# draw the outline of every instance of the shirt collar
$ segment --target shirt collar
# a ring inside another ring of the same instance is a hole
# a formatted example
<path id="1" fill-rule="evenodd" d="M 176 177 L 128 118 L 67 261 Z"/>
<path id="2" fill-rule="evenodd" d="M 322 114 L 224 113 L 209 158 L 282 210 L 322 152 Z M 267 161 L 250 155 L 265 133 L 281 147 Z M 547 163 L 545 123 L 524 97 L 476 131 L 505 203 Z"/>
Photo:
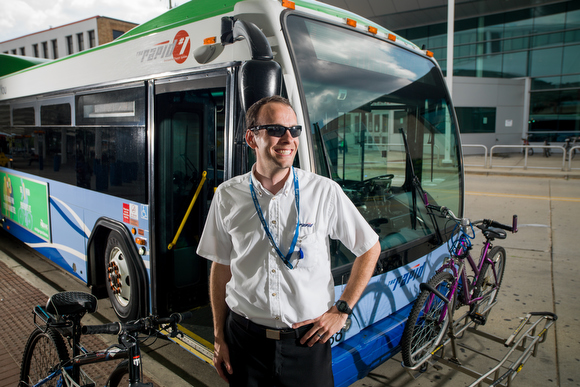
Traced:
<path id="1" fill-rule="evenodd" d="M 274 195 L 262 186 L 260 182 L 256 177 L 254 173 L 255 167 L 255 163 L 251 170 L 251 178 L 255 187 L 256 193 L 259 197 L 263 197 L 265 195 L 273 197 Z M 282 189 L 278 192 L 276 196 L 279 195 L 288 196 L 291 192 L 293 186 L 294 178 L 291 172 L 286 179 L 285 183 Z"/>

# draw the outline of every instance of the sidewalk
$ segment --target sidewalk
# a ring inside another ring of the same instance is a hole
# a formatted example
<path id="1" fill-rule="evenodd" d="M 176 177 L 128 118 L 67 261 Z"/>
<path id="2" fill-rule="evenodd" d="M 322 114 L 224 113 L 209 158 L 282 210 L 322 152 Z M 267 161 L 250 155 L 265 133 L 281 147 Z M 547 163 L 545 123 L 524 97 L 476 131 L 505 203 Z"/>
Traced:
<path id="1" fill-rule="evenodd" d="M 488 154 L 487 159 L 482 155 L 464 155 L 464 159 L 465 173 L 488 175 L 529 176 L 536 177 L 549 177 L 569 179 L 580 179 L 580 155 L 577 154 L 570 164 L 568 160 L 563 160 L 563 155 L 557 152 L 550 157 L 545 157 L 541 154 L 537 153 L 532 156 L 528 156 L 526 165 L 525 156 L 521 153 L 499 153 L 495 152 L 492 157 Z"/>

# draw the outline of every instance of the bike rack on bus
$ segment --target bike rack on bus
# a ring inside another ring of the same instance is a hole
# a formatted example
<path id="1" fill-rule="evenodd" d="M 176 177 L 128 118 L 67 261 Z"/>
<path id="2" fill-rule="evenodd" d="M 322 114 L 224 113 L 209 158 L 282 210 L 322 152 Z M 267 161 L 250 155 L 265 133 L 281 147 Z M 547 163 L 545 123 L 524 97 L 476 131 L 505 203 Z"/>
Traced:
<path id="1" fill-rule="evenodd" d="M 547 332 L 557 319 L 556 314 L 549 312 L 529 312 L 522 320 L 520 324 L 507 339 L 482 331 L 467 311 L 467 313 L 455 321 L 449 331 L 449 336 L 440 346 L 436 348 L 426 360 L 412 367 L 403 366 L 409 374 L 415 379 L 424 374 L 428 366 L 440 363 L 448 367 L 463 373 L 475 379 L 470 387 L 487 385 L 509 387 L 513 379 L 517 376 L 531 355 L 536 357 L 538 346 L 546 340 Z M 460 341 L 465 338 L 465 333 L 469 333 L 502 345 L 509 349 L 501 360 L 477 349 L 468 346 Z M 492 360 L 496 365 L 482 373 L 461 364 L 457 357 L 458 353 L 457 347 Z M 445 352 L 451 343 L 452 356 L 446 357 Z M 485 310 L 493 307 L 494 303 Z M 538 334 L 538 327 L 542 328 Z"/>

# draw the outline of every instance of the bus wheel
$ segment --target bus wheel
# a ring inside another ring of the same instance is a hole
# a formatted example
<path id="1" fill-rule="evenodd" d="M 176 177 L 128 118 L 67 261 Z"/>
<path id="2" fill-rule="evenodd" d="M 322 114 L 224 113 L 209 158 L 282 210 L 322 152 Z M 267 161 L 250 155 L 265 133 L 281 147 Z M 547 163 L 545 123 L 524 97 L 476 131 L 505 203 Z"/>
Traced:
<path id="1" fill-rule="evenodd" d="M 115 312 L 122 321 L 129 321 L 138 318 L 139 305 L 138 304 L 137 283 L 132 283 L 136 278 L 135 268 L 131 258 L 128 254 L 128 250 L 121 241 L 121 237 L 118 233 L 113 231 L 109 236 L 105 253 L 106 275 L 106 286 L 109 298 Z"/>

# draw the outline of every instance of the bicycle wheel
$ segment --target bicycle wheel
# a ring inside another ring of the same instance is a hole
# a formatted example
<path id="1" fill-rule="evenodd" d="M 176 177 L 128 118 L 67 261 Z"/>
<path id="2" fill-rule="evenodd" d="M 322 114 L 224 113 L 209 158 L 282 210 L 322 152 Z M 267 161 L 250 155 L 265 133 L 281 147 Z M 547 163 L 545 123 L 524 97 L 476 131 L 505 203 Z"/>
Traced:
<path id="1" fill-rule="evenodd" d="M 429 290 L 423 290 L 415 302 L 405 326 L 401 344 L 403 361 L 405 366 L 412 367 L 421 363 L 429 357 L 431 353 L 441 342 L 450 322 L 453 309 L 453 300 L 450 300 L 450 305 L 445 309 L 446 303 Z M 442 293 L 445 297 L 449 297 L 453 280 L 453 276 L 447 272 L 442 272 L 437 274 L 429 280 L 428 284 Z"/>
<path id="2" fill-rule="evenodd" d="M 484 317 L 484 323 L 491 310 L 490 306 L 496 301 L 500 287 L 502 282 L 505 269 L 506 255 L 505 249 L 500 246 L 494 246 L 488 254 L 488 256 L 494 263 L 496 276 L 494 273 L 493 267 L 489 261 L 484 262 L 481 272 L 474 288 L 472 298 L 483 297 L 483 298 L 471 306 L 471 312 Z"/>
<path id="3" fill-rule="evenodd" d="M 109 377 L 106 383 L 107 387 L 129 386 L 129 375 L 128 360 L 124 360 L 118 364 Z"/>
<path id="4" fill-rule="evenodd" d="M 19 387 L 25 387 L 33 385 L 45 378 L 57 369 L 57 366 L 63 362 L 69 360 L 68 350 L 62 337 L 54 328 L 48 328 L 45 333 L 41 329 L 36 328 L 29 337 L 25 347 L 21 367 Z M 62 375 L 58 376 L 44 384 L 42 386 L 63 386 Z"/>

